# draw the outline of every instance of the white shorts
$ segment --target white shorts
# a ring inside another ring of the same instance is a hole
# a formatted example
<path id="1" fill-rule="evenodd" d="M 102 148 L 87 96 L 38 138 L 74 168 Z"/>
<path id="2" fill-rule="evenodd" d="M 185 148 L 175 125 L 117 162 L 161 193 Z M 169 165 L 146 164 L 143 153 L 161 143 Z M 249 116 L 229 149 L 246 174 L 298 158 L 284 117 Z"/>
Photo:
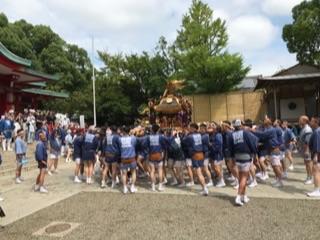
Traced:
<path id="1" fill-rule="evenodd" d="M 60 156 L 58 153 L 50 153 L 50 159 L 58 159 Z"/>
<path id="2" fill-rule="evenodd" d="M 271 154 L 270 157 L 271 165 L 274 166 L 281 166 L 281 156 L 280 154 L 278 155 Z"/>
<path id="3" fill-rule="evenodd" d="M 236 161 L 236 165 L 238 168 L 240 172 L 249 172 L 252 162 L 240 162 Z"/>
<path id="4" fill-rule="evenodd" d="M 210 159 L 211 164 L 214 164 L 215 166 L 219 166 L 223 164 L 223 160 L 214 160 Z"/>
<path id="5" fill-rule="evenodd" d="M 204 166 L 207 167 L 208 167 L 209 163 L 209 159 L 207 158 L 205 158 L 204 161 Z"/>
<path id="6" fill-rule="evenodd" d="M 184 161 L 175 161 L 173 167 L 175 168 L 179 168 L 184 167 L 185 163 Z"/>
<path id="7" fill-rule="evenodd" d="M 318 164 L 319 163 L 318 160 L 317 154 L 314 154 L 313 159 L 312 159 L 314 163 L 314 164 Z"/>
<path id="8" fill-rule="evenodd" d="M 61 155 L 65 155 L 64 154 L 66 150 L 66 146 L 62 145 L 61 148 Z"/>
<path id="9" fill-rule="evenodd" d="M 265 161 L 266 160 L 266 156 L 260 156 L 259 159 L 259 161 Z"/>
<path id="10" fill-rule="evenodd" d="M 80 158 L 76 158 L 75 161 L 76 164 L 81 164 L 81 159 Z"/>
<path id="11" fill-rule="evenodd" d="M 311 154 L 309 153 L 304 153 L 303 155 L 304 161 L 311 161 L 312 159 L 311 158 Z"/>
<path id="12" fill-rule="evenodd" d="M 163 158 L 162 156 L 163 161 L 162 159 L 163 164 L 161 165 L 167 167 L 168 165 L 168 160 L 164 159 Z"/>
<path id="13" fill-rule="evenodd" d="M 164 163 L 164 161 L 163 160 L 159 161 L 150 161 L 149 159 L 149 164 L 155 167 L 156 168 L 162 167 Z"/>
<path id="14" fill-rule="evenodd" d="M 191 158 L 187 158 L 186 161 L 186 166 L 188 167 L 192 167 L 192 162 Z"/>
<path id="15" fill-rule="evenodd" d="M 174 166 L 174 160 L 172 158 L 168 158 L 167 164 L 168 168 L 173 168 Z"/>

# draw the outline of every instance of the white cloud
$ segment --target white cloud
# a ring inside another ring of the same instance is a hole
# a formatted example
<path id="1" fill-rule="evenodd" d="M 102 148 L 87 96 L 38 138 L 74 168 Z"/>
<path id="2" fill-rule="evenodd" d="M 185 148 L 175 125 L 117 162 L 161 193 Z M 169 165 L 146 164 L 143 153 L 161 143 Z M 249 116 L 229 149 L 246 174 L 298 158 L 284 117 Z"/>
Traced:
<path id="1" fill-rule="evenodd" d="M 215 10 L 216 9 L 222 10 L 228 13 L 229 16 L 234 17 L 235 17 L 246 14 L 258 14 L 259 9 L 259 5 L 261 0 L 227 0 L 223 1 L 219 0 L 206 0 L 205 2 L 209 4 L 211 8 Z"/>
<path id="2" fill-rule="evenodd" d="M 113 53 L 118 52 L 124 52 L 128 53 L 152 50 L 161 35 L 165 36 L 170 42 L 176 38 L 176 30 L 180 28 L 182 15 L 186 13 L 192 0 L 68 0 L 0 0 L 0 10 L 8 16 L 11 22 L 22 18 L 34 24 L 43 24 L 48 25 L 63 38 L 69 42 L 77 44 L 87 50 L 91 56 L 91 36 L 95 35 L 95 45 L 97 50 L 107 50 Z M 244 57 L 247 64 L 252 66 L 252 73 L 271 74 L 281 66 L 286 66 L 294 61 L 294 57 L 288 55 L 285 45 L 281 45 L 281 53 L 273 50 L 282 42 L 278 29 L 282 27 L 273 19 L 273 15 L 291 15 L 291 7 L 302 0 L 204 0 L 214 11 L 214 16 L 227 20 L 228 30 L 230 37 L 230 52 L 240 52 Z"/>
<path id="3" fill-rule="evenodd" d="M 232 49 L 247 50 L 261 49 L 269 46 L 275 38 L 277 33 L 277 29 L 268 18 L 264 17 L 260 15 L 245 15 L 236 18 L 230 21 L 228 28 L 230 39 L 230 46 Z"/>
<path id="4" fill-rule="evenodd" d="M 224 20 L 229 21 L 230 19 L 230 15 L 223 9 L 218 8 L 220 9 L 215 9 L 213 13 L 213 17 L 214 19 L 221 18 L 219 19 Z"/>
<path id="5" fill-rule="evenodd" d="M 291 11 L 293 7 L 303 1 L 304 0 L 263 0 L 262 3 L 262 10 L 269 15 L 282 15 L 287 16 L 291 15 Z"/>
<path id="6" fill-rule="evenodd" d="M 277 48 L 275 49 L 266 49 L 261 51 L 257 51 L 246 54 L 245 58 L 245 62 L 249 65 L 251 65 L 251 70 L 249 75 L 259 75 L 261 74 L 265 76 L 269 76 L 274 74 L 280 70 L 293 66 L 297 63 L 296 58 L 294 54 L 289 54 L 285 48 Z"/>

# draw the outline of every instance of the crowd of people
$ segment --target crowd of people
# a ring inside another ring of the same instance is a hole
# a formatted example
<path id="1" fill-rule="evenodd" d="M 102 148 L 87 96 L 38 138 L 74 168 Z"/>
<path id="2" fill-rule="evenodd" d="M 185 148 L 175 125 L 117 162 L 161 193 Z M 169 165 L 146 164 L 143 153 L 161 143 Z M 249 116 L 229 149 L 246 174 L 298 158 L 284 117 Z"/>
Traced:
<path id="1" fill-rule="evenodd" d="M 12 109 L 2 115 L 0 121 L 0 145 L 3 152 L 15 152 L 17 164 L 16 173 L 16 180 L 17 185 L 23 181 L 21 174 L 22 167 L 28 163 L 26 155 L 28 145 L 32 145 L 35 141 L 39 141 L 39 132 L 46 132 L 48 137 L 54 129 L 58 129 L 62 137 L 67 134 L 67 129 L 73 126 L 77 128 L 77 123 L 71 122 L 67 115 L 61 114 L 57 114 L 52 111 L 44 111 L 32 109 L 24 109 L 24 111 L 16 113 L 14 109 Z M 0 165 L 1 165 L 3 158 L 0 151 Z M 0 195 L 0 201 L 4 199 Z"/>
<path id="2" fill-rule="evenodd" d="M 42 125 L 35 130 L 35 138 L 37 142 L 35 153 L 35 158 L 38 163 L 39 172 L 34 189 L 36 192 L 47 193 L 48 191 L 44 184 L 46 176 L 58 173 L 58 162 L 62 153 L 67 163 L 73 160 L 75 164 L 74 175 L 74 183 L 78 184 L 84 182 L 89 185 L 96 181 L 100 183 L 101 188 L 111 187 L 116 188 L 121 185 L 121 189 L 124 194 L 137 192 L 137 182 L 150 183 L 150 191 L 164 191 L 167 184 L 180 188 L 191 187 L 196 184 L 200 185 L 202 189 L 200 193 L 206 197 L 209 193 L 209 188 L 214 186 L 218 188 L 226 187 L 227 184 L 238 190 L 234 203 L 240 207 L 250 201 L 246 193 L 246 187 L 255 188 L 259 182 L 265 182 L 269 177 L 268 171 L 272 169 L 274 173 L 273 187 L 281 188 L 288 175 L 288 171 L 294 170 L 294 162 L 292 153 L 298 149 L 302 155 L 306 169 L 306 177 L 305 184 L 315 184 L 315 190 L 307 194 L 310 197 L 320 197 L 320 162 L 318 156 L 320 152 L 320 137 L 319 118 L 315 117 L 310 119 L 306 116 L 301 116 L 299 120 L 300 129 L 299 133 L 285 121 L 278 120 L 272 121 L 267 116 L 261 125 L 254 125 L 250 119 L 243 122 L 239 119 L 232 122 L 224 121 L 219 124 L 215 123 L 191 123 L 187 128 L 161 128 L 156 123 L 149 127 L 137 126 L 133 127 L 125 126 L 120 127 L 112 126 L 101 128 L 90 127 L 82 130 L 78 125 L 69 122 L 64 125 L 56 121 L 50 128 L 46 120 L 42 120 Z M 26 160 L 26 154 L 27 140 L 25 130 L 22 128 L 17 131 L 15 141 L 15 148 L 17 164 L 16 179 L 17 184 L 21 183 L 21 168 Z M 94 174 L 98 168 L 100 175 Z M 224 163 L 226 167 L 224 172 Z"/>

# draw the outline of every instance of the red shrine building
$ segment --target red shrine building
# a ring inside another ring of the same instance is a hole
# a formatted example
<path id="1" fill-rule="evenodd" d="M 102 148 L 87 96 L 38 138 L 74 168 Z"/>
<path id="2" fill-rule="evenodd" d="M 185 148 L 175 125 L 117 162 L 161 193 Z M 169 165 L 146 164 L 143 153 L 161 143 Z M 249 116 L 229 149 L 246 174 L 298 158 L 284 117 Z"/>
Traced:
<path id="1" fill-rule="evenodd" d="M 68 94 L 61 92 L 56 92 L 44 89 L 48 81 L 58 81 L 59 77 L 56 75 L 51 75 L 39 72 L 31 69 L 31 61 L 20 57 L 11 52 L 0 42 L 0 115 L 11 109 L 15 109 L 17 111 L 21 111 L 25 108 L 37 108 L 39 101 L 54 98 L 67 98 Z"/>

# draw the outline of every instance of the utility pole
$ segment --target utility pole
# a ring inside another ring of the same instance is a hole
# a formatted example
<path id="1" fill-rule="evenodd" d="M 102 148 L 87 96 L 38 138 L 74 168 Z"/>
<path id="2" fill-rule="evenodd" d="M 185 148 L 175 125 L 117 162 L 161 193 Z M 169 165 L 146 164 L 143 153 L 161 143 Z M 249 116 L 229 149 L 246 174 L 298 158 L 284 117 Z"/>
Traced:
<path id="1" fill-rule="evenodd" d="M 95 88 L 95 76 L 94 59 L 94 37 L 92 37 L 92 76 L 93 92 L 93 107 L 94 123 L 95 128 L 96 126 L 96 105 Z"/>

